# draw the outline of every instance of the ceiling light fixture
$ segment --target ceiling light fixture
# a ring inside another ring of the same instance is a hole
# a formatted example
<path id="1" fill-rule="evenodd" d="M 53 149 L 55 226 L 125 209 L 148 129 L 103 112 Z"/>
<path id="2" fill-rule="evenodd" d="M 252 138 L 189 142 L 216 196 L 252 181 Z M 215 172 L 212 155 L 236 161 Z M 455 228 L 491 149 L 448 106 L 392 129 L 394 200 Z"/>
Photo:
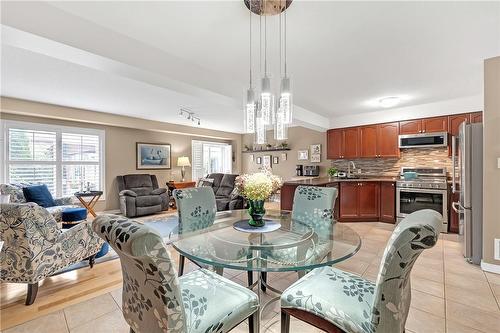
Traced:
<path id="1" fill-rule="evenodd" d="M 381 98 L 378 100 L 378 104 L 382 107 L 387 108 L 393 107 L 397 105 L 401 102 L 401 98 L 397 96 L 390 96 L 388 97 Z"/>
<path id="2" fill-rule="evenodd" d="M 199 117 L 195 115 L 195 113 L 185 108 L 180 108 L 180 110 L 179 115 L 186 118 L 187 120 L 191 120 L 192 122 L 197 124 L 198 126 L 201 125 L 201 121 Z"/>

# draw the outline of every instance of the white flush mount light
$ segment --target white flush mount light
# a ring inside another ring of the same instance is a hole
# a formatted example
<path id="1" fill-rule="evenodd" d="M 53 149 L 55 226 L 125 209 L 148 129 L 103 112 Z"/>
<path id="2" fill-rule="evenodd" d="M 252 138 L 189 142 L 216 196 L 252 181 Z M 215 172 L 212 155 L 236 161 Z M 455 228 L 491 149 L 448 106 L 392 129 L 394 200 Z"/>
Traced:
<path id="1" fill-rule="evenodd" d="M 387 97 L 384 97 L 379 99 L 378 102 L 379 106 L 386 108 L 388 108 L 393 107 L 397 105 L 401 102 L 401 98 L 397 96 L 391 96 Z"/>

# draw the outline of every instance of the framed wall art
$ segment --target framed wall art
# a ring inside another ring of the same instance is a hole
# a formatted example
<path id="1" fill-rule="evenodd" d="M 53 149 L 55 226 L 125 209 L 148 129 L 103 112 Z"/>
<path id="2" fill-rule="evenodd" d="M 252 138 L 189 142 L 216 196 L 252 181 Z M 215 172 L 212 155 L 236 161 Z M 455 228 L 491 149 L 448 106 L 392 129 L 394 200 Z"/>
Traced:
<path id="1" fill-rule="evenodd" d="M 311 155 L 316 154 L 321 154 L 321 144 L 312 144 L 314 145 L 310 145 L 310 149 Z"/>
<path id="2" fill-rule="evenodd" d="M 141 170 L 166 169 L 171 169 L 171 144 L 146 143 L 136 142 L 136 169 Z"/>
<path id="3" fill-rule="evenodd" d="M 262 164 L 262 158 L 260 157 L 256 157 L 255 162 L 256 160 L 256 164 Z"/>
<path id="4" fill-rule="evenodd" d="M 299 150 L 298 153 L 298 160 L 308 160 L 308 150 Z"/>
<path id="5" fill-rule="evenodd" d="M 279 157 L 277 156 L 273 156 L 273 159 L 272 163 L 275 164 L 279 164 Z"/>
<path id="6" fill-rule="evenodd" d="M 311 162 L 314 163 L 320 163 L 321 161 L 321 154 L 311 154 Z"/>
<path id="7" fill-rule="evenodd" d="M 271 155 L 265 155 L 263 156 L 262 157 L 262 166 L 266 168 L 272 168 L 272 163 L 271 165 L 272 157 Z"/>

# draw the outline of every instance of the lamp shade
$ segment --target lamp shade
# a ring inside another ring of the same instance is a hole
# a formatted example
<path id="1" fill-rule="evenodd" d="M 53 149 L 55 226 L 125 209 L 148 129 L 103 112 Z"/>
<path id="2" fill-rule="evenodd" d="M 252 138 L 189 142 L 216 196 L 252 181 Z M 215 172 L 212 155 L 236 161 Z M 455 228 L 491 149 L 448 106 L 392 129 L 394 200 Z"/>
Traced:
<path id="1" fill-rule="evenodd" d="M 178 157 L 177 164 L 177 166 L 183 167 L 187 166 L 191 166 L 189 159 L 187 156 L 180 156 L 182 157 Z"/>

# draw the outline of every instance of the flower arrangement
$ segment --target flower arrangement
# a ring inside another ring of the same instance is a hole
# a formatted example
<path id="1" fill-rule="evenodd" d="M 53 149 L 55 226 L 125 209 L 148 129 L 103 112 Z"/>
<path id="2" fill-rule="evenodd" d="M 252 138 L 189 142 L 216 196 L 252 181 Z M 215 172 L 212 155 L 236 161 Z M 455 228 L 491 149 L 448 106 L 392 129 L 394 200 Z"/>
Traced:
<path id="1" fill-rule="evenodd" d="M 249 200 L 265 200 L 275 193 L 280 189 L 282 185 L 282 181 L 280 177 L 272 174 L 272 173 L 266 170 L 264 171 L 252 174 L 244 174 L 237 177 L 235 181 L 235 186 L 242 196 L 243 196 Z"/>

